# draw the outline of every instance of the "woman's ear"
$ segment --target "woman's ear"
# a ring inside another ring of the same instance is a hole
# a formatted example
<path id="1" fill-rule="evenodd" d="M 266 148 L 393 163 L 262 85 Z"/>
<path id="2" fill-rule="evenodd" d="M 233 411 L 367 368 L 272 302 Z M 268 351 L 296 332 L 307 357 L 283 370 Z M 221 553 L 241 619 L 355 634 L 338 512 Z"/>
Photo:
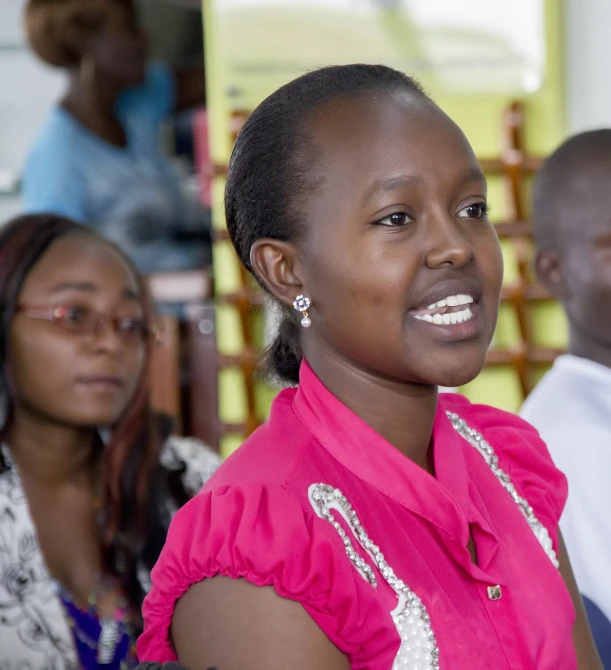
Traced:
<path id="1" fill-rule="evenodd" d="M 296 249 L 291 243 L 270 238 L 264 238 L 256 241 L 251 248 L 250 258 L 251 266 L 259 279 L 271 294 L 282 303 L 290 306 L 298 294 L 303 293 L 303 283 L 298 275 L 299 271 L 296 267 Z"/>
<path id="2" fill-rule="evenodd" d="M 535 265 L 537 276 L 539 281 L 547 290 L 552 296 L 561 301 L 566 297 L 566 285 L 560 257 L 556 251 L 550 250 L 544 250 L 537 253 L 535 261 Z"/>

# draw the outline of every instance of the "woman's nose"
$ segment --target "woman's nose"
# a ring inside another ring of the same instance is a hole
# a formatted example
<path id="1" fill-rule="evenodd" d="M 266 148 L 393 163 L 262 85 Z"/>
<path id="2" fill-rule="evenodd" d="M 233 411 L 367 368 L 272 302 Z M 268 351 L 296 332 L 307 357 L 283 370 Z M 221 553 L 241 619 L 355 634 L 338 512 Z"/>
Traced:
<path id="1" fill-rule="evenodd" d="M 426 229 L 427 239 L 426 266 L 432 269 L 445 266 L 452 267 L 464 267 L 474 258 L 475 252 L 470 240 L 455 220 L 447 215 L 439 215 L 429 221 Z"/>

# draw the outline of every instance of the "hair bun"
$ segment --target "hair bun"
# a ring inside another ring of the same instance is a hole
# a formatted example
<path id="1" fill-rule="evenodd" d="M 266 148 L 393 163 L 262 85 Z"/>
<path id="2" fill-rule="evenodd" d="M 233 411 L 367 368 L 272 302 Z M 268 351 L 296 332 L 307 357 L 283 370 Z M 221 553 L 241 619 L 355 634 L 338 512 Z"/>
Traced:
<path id="1" fill-rule="evenodd" d="M 300 341 L 299 327 L 289 314 L 283 314 L 277 335 L 266 352 L 266 364 L 271 376 L 277 380 L 294 384 L 299 384 L 299 372 L 303 356 Z"/>
<path id="2" fill-rule="evenodd" d="M 96 31 L 103 22 L 110 0 L 29 0 L 25 12 L 24 27 L 30 47 L 47 64 L 58 67 L 67 68 L 78 66 L 82 58 L 88 37 Z"/>

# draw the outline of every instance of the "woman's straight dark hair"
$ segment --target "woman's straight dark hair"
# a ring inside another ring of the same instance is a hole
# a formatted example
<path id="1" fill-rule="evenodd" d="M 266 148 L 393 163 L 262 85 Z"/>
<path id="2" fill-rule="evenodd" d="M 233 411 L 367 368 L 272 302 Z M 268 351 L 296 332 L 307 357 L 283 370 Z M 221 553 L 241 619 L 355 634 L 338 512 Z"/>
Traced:
<path id="1" fill-rule="evenodd" d="M 304 223 L 302 213 L 305 199 L 317 190 L 321 177 L 315 173 L 317 150 L 307 128 L 307 122 L 313 111 L 334 99 L 345 97 L 360 97 L 379 92 L 406 91 L 429 99 L 414 79 L 394 69 L 380 65 L 353 64 L 325 67 L 301 76 L 280 88 L 263 101 L 249 117 L 240 132 L 230 158 L 225 194 L 225 216 L 230 237 L 242 263 L 254 275 L 250 260 L 251 247 L 258 239 L 271 238 L 286 241 L 297 241 Z M 298 320 L 289 308 L 281 306 L 281 318 L 278 332 L 267 353 L 267 367 L 272 376 L 291 384 L 297 383 L 302 356 Z"/>

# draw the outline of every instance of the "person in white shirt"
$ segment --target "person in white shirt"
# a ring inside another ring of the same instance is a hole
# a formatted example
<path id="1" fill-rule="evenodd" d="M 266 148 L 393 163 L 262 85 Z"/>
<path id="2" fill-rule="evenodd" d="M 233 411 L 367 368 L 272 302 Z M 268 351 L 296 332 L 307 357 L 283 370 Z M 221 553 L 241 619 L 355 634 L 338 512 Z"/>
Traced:
<path id="1" fill-rule="evenodd" d="M 563 305 L 569 323 L 569 345 L 567 354 L 560 356 L 523 405 L 520 415 L 538 429 L 556 464 L 568 476 L 569 496 L 560 524 L 580 590 L 591 613 L 591 624 L 605 667 L 611 666 L 611 489 L 611 128 L 582 133 L 568 140 L 547 159 L 535 180 L 533 198 L 533 224 L 536 247 L 536 269 L 539 280 Z"/>

